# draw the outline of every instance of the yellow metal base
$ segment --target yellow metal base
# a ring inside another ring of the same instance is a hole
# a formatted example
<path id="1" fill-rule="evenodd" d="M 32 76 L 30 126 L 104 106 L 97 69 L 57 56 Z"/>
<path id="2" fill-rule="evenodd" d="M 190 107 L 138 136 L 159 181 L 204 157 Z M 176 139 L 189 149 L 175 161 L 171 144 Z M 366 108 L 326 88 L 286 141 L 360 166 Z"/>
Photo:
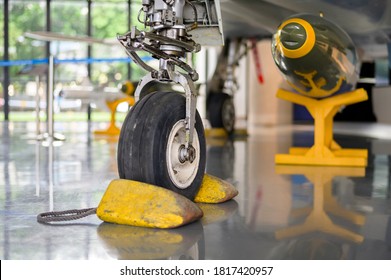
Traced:
<path id="1" fill-rule="evenodd" d="M 293 147 L 289 149 L 289 154 L 277 154 L 275 157 L 275 163 L 278 164 L 304 165 L 327 166 L 338 166 L 365 167 L 367 164 L 368 151 L 365 149 L 343 149 L 331 150 L 326 147 L 322 147 L 321 152 L 315 156 L 315 148 L 305 148 Z"/>
<path id="2" fill-rule="evenodd" d="M 108 128 L 104 130 L 98 130 L 94 131 L 94 133 L 100 135 L 104 135 L 115 136 L 120 134 L 120 130 L 121 129 L 116 126 L 116 121 L 115 116 L 117 108 L 120 103 L 127 102 L 130 106 L 134 105 L 135 101 L 134 97 L 130 96 L 112 101 L 106 101 L 106 103 L 110 111 L 111 115 L 110 123 Z"/>
<path id="3" fill-rule="evenodd" d="M 277 240 L 294 237 L 312 232 L 319 231 L 359 243 L 363 242 L 364 237 L 341 226 L 334 223 L 327 213 L 329 213 L 347 220 L 354 224 L 361 226 L 365 224 L 365 217 L 359 213 L 343 208 L 332 194 L 333 190 L 333 178 L 337 176 L 360 177 L 365 176 L 365 168 L 361 167 L 338 167 L 292 166 L 276 166 L 276 173 L 281 174 L 302 174 L 312 182 L 314 186 L 313 203 L 312 207 L 299 208 L 292 211 L 293 217 L 307 216 L 305 220 L 302 224 L 291 226 L 287 228 L 281 229 L 274 233 Z"/>
<path id="4" fill-rule="evenodd" d="M 128 180 L 118 179 L 111 182 L 102 198 L 97 210 L 97 215 L 101 220 L 111 223 L 126 225 L 155 228 L 174 228 L 182 226 L 198 220 L 203 216 L 203 212 L 197 204 L 182 196 L 170 190 L 149 184 Z M 195 199 L 195 202 L 212 203 L 221 203 L 231 199 L 238 194 L 237 190 L 230 184 L 220 179 L 210 175 L 205 174 L 200 190 Z"/>
<path id="5" fill-rule="evenodd" d="M 277 154 L 275 157 L 276 164 L 309 165 L 365 167 L 367 164 L 368 151 L 364 149 L 342 149 L 333 139 L 333 119 L 335 115 L 342 106 L 352 104 L 363 101 L 367 99 L 367 92 L 363 89 L 358 89 L 354 91 L 329 97 L 324 99 L 318 100 L 280 89 L 277 93 L 277 97 L 305 106 L 313 117 L 315 122 L 314 137 L 314 145 L 310 148 L 302 148 L 294 147 L 290 149 L 289 154 Z"/>
<path id="6" fill-rule="evenodd" d="M 112 122 L 111 122 L 108 128 L 104 130 L 98 130 L 94 131 L 94 134 L 101 135 L 118 136 L 120 133 L 120 128 L 118 128 L 115 124 L 115 120 Z"/>

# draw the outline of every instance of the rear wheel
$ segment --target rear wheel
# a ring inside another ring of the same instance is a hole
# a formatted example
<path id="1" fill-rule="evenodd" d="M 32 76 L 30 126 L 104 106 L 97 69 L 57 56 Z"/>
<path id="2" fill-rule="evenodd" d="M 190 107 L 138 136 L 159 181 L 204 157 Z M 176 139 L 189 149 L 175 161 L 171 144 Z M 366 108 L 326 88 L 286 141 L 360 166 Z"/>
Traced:
<path id="1" fill-rule="evenodd" d="M 204 175 L 206 160 L 206 148 L 203 125 L 200 117 L 197 112 L 192 146 L 186 149 L 186 133 L 185 124 L 186 102 L 185 97 L 177 93 L 169 92 L 158 92 L 147 95 L 134 105 L 127 116 L 123 124 L 120 135 L 118 149 L 118 168 L 120 178 L 134 180 L 152 184 L 170 189 L 192 200 L 197 193 Z"/>
<path id="2" fill-rule="evenodd" d="M 235 109 L 232 96 L 225 93 L 210 93 L 208 97 L 207 105 L 207 109 L 208 117 L 210 123 L 213 128 L 223 128 L 228 134 L 232 134 L 234 130 L 235 122 Z"/>

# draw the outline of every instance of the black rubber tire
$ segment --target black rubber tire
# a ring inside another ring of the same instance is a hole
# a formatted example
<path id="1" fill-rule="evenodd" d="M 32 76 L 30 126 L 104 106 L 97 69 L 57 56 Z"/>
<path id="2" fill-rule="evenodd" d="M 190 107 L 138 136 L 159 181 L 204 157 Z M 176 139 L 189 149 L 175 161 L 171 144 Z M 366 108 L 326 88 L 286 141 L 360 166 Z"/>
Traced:
<path id="1" fill-rule="evenodd" d="M 203 124 L 197 111 L 196 118 L 195 128 L 197 132 L 199 145 L 199 156 L 198 169 L 194 178 L 187 188 L 178 188 L 171 179 L 168 171 L 166 154 L 167 144 L 171 130 L 176 123 L 185 118 L 186 102 L 185 97 L 177 93 L 171 92 L 156 92 L 158 93 L 149 94 L 140 100 L 132 107 L 124 121 L 122 126 L 119 140 L 117 157 L 119 174 L 120 178 L 139 181 L 163 187 L 171 190 L 193 200 L 199 189 L 205 172 L 206 158 L 206 147 Z"/>
<path id="2" fill-rule="evenodd" d="M 235 109 L 232 96 L 225 93 L 210 93 L 207 100 L 207 111 L 208 119 L 210 123 L 213 128 L 223 128 L 228 134 L 232 134 L 234 132 L 235 122 Z"/>

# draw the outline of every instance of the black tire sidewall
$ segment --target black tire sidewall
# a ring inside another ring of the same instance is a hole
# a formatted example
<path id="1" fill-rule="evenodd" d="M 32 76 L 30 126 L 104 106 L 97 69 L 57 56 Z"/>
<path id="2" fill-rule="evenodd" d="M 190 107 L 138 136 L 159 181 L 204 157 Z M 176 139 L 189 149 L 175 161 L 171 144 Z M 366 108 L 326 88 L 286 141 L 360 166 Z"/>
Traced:
<path id="1" fill-rule="evenodd" d="M 193 200 L 202 182 L 205 170 L 206 160 L 206 147 L 202 121 L 198 113 L 196 115 L 195 129 L 197 133 L 200 146 L 199 154 L 200 156 L 198 169 L 194 180 L 187 188 L 183 189 L 178 188 L 171 180 L 167 168 L 167 157 L 166 152 L 170 133 L 173 127 L 179 120 L 183 120 L 185 116 L 186 101 L 185 97 L 177 93 L 169 92 L 159 92 L 147 96 L 140 101 L 125 120 L 124 125 L 128 132 L 121 133 L 118 152 L 119 164 L 122 164 L 120 178 L 131 179 L 164 187 Z M 128 139 L 121 137 L 130 137 Z"/>

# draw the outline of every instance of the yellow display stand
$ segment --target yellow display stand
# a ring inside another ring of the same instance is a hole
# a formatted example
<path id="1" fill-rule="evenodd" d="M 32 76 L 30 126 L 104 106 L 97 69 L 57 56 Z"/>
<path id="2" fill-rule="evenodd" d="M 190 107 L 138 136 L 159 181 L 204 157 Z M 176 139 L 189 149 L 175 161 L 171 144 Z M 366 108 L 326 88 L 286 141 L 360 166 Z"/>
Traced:
<path id="1" fill-rule="evenodd" d="M 116 123 L 116 121 L 115 117 L 117 108 L 120 103 L 127 102 L 130 106 L 134 106 L 135 101 L 134 97 L 130 96 L 126 97 L 122 98 L 111 101 L 107 100 L 106 103 L 110 111 L 111 115 L 110 123 L 108 128 L 104 130 L 100 130 L 94 131 L 95 134 L 104 135 L 108 135 L 112 136 L 115 135 L 119 135 L 121 129 L 117 127 L 115 121 Z"/>
<path id="2" fill-rule="evenodd" d="M 346 229 L 339 225 L 334 224 L 327 213 L 329 213 L 349 221 L 354 224 L 361 226 L 365 224 L 365 217 L 362 215 L 344 208 L 340 205 L 332 194 L 332 179 L 337 176 L 358 177 L 365 177 L 365 168 L 361 167 L 330 167 L 308 166 L 276 166 L 276 173 L 281 174 L 303 174 L 307 179 L 313 183 L 313 207 L 308 207 L 296 209 L 292 212 L 292 216 L 297 217 L 307 215 L 304 223 L 275 231 L 275 236 L 277 240 L 298 236 L 317 231 L 333 235 L 355 242 L 360 243 L 364 240 L 363 236 Z"/>
<path id="3" fill-rule="evenodd" d="M 363 167 L 367 165 L 367 161 L 368 153 L 366 149 L 342 149 L 333 139 L 333 119 L 335 115 L 342 106 L 356 103 L 367 100 L 368 96 L 364 89 L 358 89 L 354 91 L 341 94 L 318 100 L 281 89 L 277 91 L 277 97 L 306 107 L 314 119 L 314 145 L 310 148 L 291 147 L 288 154 L 277 154 L 275 157 L 275 164 L 307 165 L 338 166 L 352 166 Z"/>

